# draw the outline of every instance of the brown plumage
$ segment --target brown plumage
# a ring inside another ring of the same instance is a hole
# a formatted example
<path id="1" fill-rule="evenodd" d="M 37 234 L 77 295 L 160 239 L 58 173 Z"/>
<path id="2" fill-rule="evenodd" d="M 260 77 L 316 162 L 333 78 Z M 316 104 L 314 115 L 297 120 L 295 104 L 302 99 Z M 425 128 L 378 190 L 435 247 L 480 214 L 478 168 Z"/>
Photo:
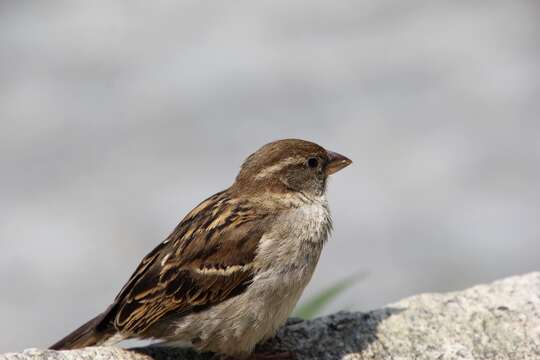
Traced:
<path id="1" fill-rule="evenodd" d="M 216 194 L 199 205 L 186 216 L 169 237 L 145 257 L 107 311 L 78 329 L 75 336 L 70 335 L 52 346 L 51 349 L 71 348 L 98 344 L 118 332 L 130 336 L 145 337 L 145 331 L 155 322 L 172 311 L 180 315 L 203 309 L 237 294 L 245 289 L 253 277 L 253 270 L 251 266 L 258 242 L 265 230 L 265 220 L 271 215 L 267 212 L 257 212 L 245 202 L 231 199 L 228 192 L 224 191 Z M 231 274 L 220 270 L 235 269 Z"/>
<path id="2" fill-rule="evenodd" d="M 67 349 L 104 344 L 120 333 L 121 339 L 133 337 L 170 339 L 177 323 L 182 319 L 199 314 L 206 314 L 219 304 L 223 304 L 253 288 L 253 281 L 271 266 L 258 258 L 263 237 L 276 231 L 276 225 L 284 213 L 324 194 L 327 176 L 350 163 L 348 159 L 334 153 L 328 152 L 318 145 L 306 141 L 290 139 L 268 144 L 247 158 L 234 184 L 226 190 L 216 194 L 201 203 L 190 212 L 167 238 L 145 257 L 107 310 L 53 345 L 50 349 Z M 201 346 L 201 350 L 222 350 L 217 346 Z M 330 227 L 329 221 L 323 235 L 324 239 Z"/>

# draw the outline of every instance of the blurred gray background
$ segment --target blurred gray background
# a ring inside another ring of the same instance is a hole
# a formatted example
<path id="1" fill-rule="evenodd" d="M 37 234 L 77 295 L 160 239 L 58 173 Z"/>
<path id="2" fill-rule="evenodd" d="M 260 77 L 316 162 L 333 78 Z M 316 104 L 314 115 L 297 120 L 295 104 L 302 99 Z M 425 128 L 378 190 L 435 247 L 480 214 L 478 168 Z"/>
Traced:
<path id="1" fill-rule="evenodd" d="M 328 313 L 341 309 L 368 310 L 419 292 L 450 291 L 507 276 L 540 269 L 540 3 L 536 1 L 430 1 L 426 0 L 300 1 L 75 1 L 4 1 L 0 3 L 0 352 L 47 346 L 108 306 L 140 259 L 170 232 L 185 213 L 204 198 L 230 185 L 244 157 L 268 141 L 288 137 L 307 138 L 351 157 L 355 164 L 331 179 L 329 197 L 336 229 L 303 300 L 353 273 L 365 272 L 369 275 L 326 309 Z"/>

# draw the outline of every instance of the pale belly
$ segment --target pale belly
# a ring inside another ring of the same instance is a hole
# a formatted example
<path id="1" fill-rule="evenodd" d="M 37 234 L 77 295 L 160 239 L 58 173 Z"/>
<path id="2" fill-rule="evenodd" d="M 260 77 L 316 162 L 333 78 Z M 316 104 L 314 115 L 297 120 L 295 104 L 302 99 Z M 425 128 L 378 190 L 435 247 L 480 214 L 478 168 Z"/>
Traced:
<path id="1" fill-rule="evenodd" d="M 276 332 L 286 321 L 299 299 L 313 272 L 314 266 L 310 269 L 305 269 L 301 273 L 261 275 L 244 293 L 215 306 L 206 311 L 186 316 L 175 324 L 174 338 L 169 339 L 168 345 L 191 345 L 201 351 L 212 351 L 237 356 L 247 355 L 252 352 L 255 345 L 273 336 Z"/>

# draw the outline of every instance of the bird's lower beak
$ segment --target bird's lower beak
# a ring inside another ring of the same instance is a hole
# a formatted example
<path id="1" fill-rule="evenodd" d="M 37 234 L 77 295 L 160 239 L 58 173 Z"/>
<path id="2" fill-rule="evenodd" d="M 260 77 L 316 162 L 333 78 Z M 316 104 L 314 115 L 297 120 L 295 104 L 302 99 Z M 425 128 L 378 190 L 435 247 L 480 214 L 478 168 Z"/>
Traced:
<path id="1" fill-rule="evenodd" d="M 338 153 L 333 152 L 331 151 L 327 151 L 329 161 L 326 167 L 326 175 L 330 175 L 335 173 L 351 164 L 352 160 Z"/>

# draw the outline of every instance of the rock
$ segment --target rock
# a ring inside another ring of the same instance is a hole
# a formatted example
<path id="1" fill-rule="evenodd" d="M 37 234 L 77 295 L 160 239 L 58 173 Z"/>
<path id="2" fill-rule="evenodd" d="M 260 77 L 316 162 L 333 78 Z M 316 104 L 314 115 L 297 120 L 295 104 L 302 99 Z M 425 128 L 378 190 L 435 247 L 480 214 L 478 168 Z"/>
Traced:
<path id="1" fill-rule="evenodd" d="M 390 359 L 394 360 L 415 359 L 460 359 L 511 360 L 540 359 L 540 272 L 508 278 L 488 285 L 479 285 L 464 291 L 444 294 L 423 294 L 411 297 L 390 305 L 382 309 L 369 312 L 342 312 L 308 321 L 291 318 L 274 339 L 259 347 L 258 351 L 293 351 L 298 359 Z M 30 349 L 23 352 L 0 355 L 0 360 L 29 360 L 120 359 L 127 360 L 210 359 L 210 354 L 199 355 L 190 350 L 151 346 L 126 350 L 114 347 L 93 347 L 70 351 L 57 351 Z"/>

